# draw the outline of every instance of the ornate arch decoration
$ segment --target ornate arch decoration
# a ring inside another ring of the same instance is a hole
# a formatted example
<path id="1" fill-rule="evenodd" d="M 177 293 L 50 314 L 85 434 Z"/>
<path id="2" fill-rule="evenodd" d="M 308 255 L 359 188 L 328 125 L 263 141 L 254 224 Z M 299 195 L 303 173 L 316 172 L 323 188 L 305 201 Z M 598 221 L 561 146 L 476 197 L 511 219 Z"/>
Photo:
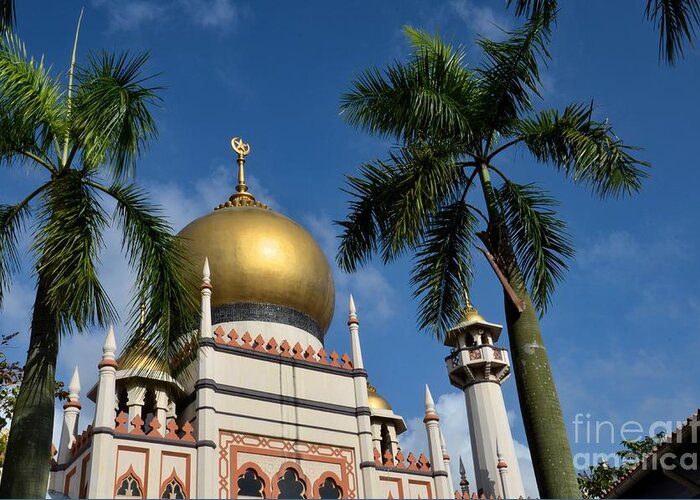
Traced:
<path id="1" fill-rule="evenodd" d="M 252 462 L 246 462 L 238 468 L 234 475 L 232 486 L 233 498 L 239 498 L 238 490 L 239 492 L 238 481 L 250 470 L 254 471 L 257 477 L 262 483 L 261 498 L 271 498 L 271 483 L 267 475 L 262 470 L 260 466 Z"/>
<path id="2" fill-rule="evenodd" d="M 189 493 L 185 487 L 181 479 L 178 477 L 174 467 L 173 468 L 171 474 L 161 483 L 160 492 L 160 498 L 181 498 L 185 499 L 189 498 Z M 178 494 L 178 487 L 179 489 L 179 497 Z"/>
<path id="3" fill-rule="evenodd" d="M 346 485 L 341 481 L 335 473 L 329 471 L 324 473 L 315 481 L 313 488 L 313 494 L 314 498 L 330 498 L 328 497 L 321 497 L 321 489 L 325 484 L 327 480 L 331 480 L 335 485 L 339 492 L 339 496 L 335 498 L 343 498 L 347 491 Z"/>
<path id="4" fill-rule="evenodd" d="M 311 483 L 307 476 L 304 473 L 300 466 L 296 462 L 287 461 L 281 465 L 277 473 L 273 477 L 271 481 L 271 498 L 289 498 L 288 496 L 280 497 L 279 483 L 284 477 L 288 470 L 292 470 L 303 486 L 303 491 L 301 495 L 302 498 L 309 498 L 311 492 L 310 492 L 309 487 Z"/>
<path id="5" fill-rule="evenodd" d="M 114 498 L 132 497 L 130 498 L 145 498 L 145 492 L 141 478 L 137 475 L 132 466 L 130 465 L 128 470 L 116 480 Z M 123 494 L 119 492 L 123 490 Z"/>

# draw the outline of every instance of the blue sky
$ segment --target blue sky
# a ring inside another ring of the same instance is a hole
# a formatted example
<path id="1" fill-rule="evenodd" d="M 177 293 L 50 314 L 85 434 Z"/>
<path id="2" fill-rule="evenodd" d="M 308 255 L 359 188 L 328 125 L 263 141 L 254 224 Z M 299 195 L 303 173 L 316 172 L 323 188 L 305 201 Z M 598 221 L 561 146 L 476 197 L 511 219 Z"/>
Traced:
<path id="1" fill-rule="evenodd" d="M 35 57 L 43 54 L 56 71 L 65 71 L 80 7 L 85 7 L 78 59 L 92 49 L 150 51 L 149 72 L 160 73 L 155 82 L 164 86 L 162 107 L 155 112 L 161 135 L 139 164 L 138 179 L 164 208 L 176 230 L 225 199 L 234 188 L 234 157 L 228 146 L 231 136 L 242 135 L 253 147 L 248 161 L 251 192 L 309 228 L 332 259 L 337 230 L 330 221 L 343 218 L 348 198 L 340 191 L 344 175 L 355 172 L 359 164 L 384 155 L 391 144 L 350 128 L 338 115 L 339 96 L 362 69 L 404 58 L 408 50 L 400 27 L 407 24 L 433 31 L 467 48 L 472 64 L 480 59 L 472 44 L 476 33 L 500 37 L 497 27 L 517 26 L 501 2 L 458 0 L 451 2 L 238 2 L 231 0 L 126 0 L 118 4 L 106 0 L 53 2 L 22 0 L 18 2 L 18 31 Z M 602 443 L 588 444 L 572 424 L 577 413 L 612 422 L 617 431 L 626 420 L 638 420 L 646 429 L 653 421 L 682 420 L 700 405 L 698 364 L 700 297 L 695 255 L 700 249 L 697 216 L 700 204 L 696 191 L 700 175 L 696 160 L 698 93 L 700 51 L 690 50 L 674 69 L 657 63 L 657 34 L 643 18 L 644 2 L 579 2 L 564 3 L 551 46 L 552 60 L 543 74 L 545 107 L 562 107 L 570 102 L 596 102 L 596 117 L 610 119 L 622 140 L 645 148 L 639 155 L 654 166 L 641 194 L 629 199 L 602 202 L 521 152 L 503 159 L 502 167 L 516 180 L 539 182 L 561 200 L 560 213 L 566 220 L 579 252 L 542 325 L 575 453 L 615 451 L 621 436 L 602 435 Z M 415 306 L 408 283 L 409 259 L 386 267 L 375 261 L 356 275 L 336 275 L 339 305 L 326 344 L 341 351 L 349 350 L 345 321 L 347 293 L 354 293 L 360 316 L 364 355 L 372 383 L 410 423 L 409 445 L 421 446 L 423 404 L 423 384 L 428 383 L 448 420 L 451 455 L 467 453 L 463 401 L 449 385 L 442 360 L 447 349 L 416 329 Z M 20 331 L 22 335 L 8 355 L 23 360 L 34 284 L 27 264 L 0 314 L 0 332 Z M 103 332 L 95 328 L 90 334 L 63 339 L 58 376 L 67 381 L 74 364 L 80 364 L 84 394 L 94 381 Z M 118 308 L 127 304 L 130 285 L 114 233 L 109 233 L 103 261 L 103 279 Z M 504 323 L 501 293 L 489 268 L 477 261 L 473 300 L 488 320 Z M 15 168 L 0 172 L 0 203 L 13 202 L 40 179 L 34 172 Z M 503 386 L 516 440 L 525 444 L 513 379 Z"/>

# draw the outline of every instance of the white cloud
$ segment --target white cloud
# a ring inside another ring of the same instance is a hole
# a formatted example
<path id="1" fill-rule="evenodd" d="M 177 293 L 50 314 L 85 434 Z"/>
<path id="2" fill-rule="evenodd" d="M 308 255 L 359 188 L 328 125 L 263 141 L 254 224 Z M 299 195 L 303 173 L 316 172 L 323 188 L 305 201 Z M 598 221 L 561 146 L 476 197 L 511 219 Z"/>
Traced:
<path id="1" fill-rule="evenodd" d="M 206 28 L 230 28 L 235 22 L 237 18 L 237 11 L 230 0 L 181 0 L 181 3 L 186 11 L 192 18 L 196 24 Z"/>
<path id="2" fill-rule="evenodd" d="M 165 8 L 158 3 L 147 0 L 130 0 L 117 3 L 107 0 L 93 0 L 93 5 L 100 7 L 106 8 L 109 16 L 109 31 L 125 31 L 136 30 L 145 25 L 161 19 L 165 13 Z"/>
<path id="3" fill-rule="evenodd" d="M 470 0 L 453 0 L 450 4 L 460 18 L 467 26 L 470 29 L 476 33 L 490 39 L 498 39 L 503 38 L 503 31 L 508 29 L 508 23 L 504 18 L 497 14 L 495 10 L 488 6 L 484 6 L 476 5 L 474 1 Z"/>
<path id="4" fill-rule="evenodd" d="M 194 24 L 203 28 L 211 28 L 225 31 L 235 26 L 238 16 L 237 9 L 230 0 L 180 0 L 176 2 L 167 2 L 163 0 L 129 0 L 118 2 L 107 0 L 93 0 L 93 6 L 106 9 L 109 20 L 109 31 L 133 31 L 145 26 L 151 26 L 155 23 L 167 21 L 174 10 L 178 10 L 185 14 L 185 18 Z"/>
<path id="5" fill-rule="evenodd" d="M 467 479 L 470 483 L 470 491 L 476 491 L 476 487 L 465 401 L 462 393 L 456 392 L 451 392 L 439 396 L 436 403 L 436 410 L 440 418 L 440 424 L 446 443 L 451 460 L 450 466 L 454 489 L 458 488 L 459 478 L 459 460 L 461 456 L 465 466 Z M 421 418 L 416 417 L 407 420 L 408 431 L 400 437 L 400 445 L 405 455 L 411 450 L 415 454 L 422 452 L 427 454 L 427 437 L 425 427 Z M 515 440 L 515 449 L 526 495 L 535 498 L 539 497 L 528 447 Z"/>
<path id="6" fill-rule="evenodd" d="M 349 294 L 352 293 L 358 306 L 362 309 L 362 315 L 370 320 L 381 321 L 386 320 L 394 316 L 396 308 L 396 292 L 391 284 L 382 272 L 377 267 L 370 265 L 365 266 L 350 274 L 345 273 L 340 270 L 335 262 L 338 241 L 333 223 L 326 215 L 310 214 L 304 218 L 304 223 L 319 243 L 330 262 L 335 277 L 337 310 L 345 312 Z"/>

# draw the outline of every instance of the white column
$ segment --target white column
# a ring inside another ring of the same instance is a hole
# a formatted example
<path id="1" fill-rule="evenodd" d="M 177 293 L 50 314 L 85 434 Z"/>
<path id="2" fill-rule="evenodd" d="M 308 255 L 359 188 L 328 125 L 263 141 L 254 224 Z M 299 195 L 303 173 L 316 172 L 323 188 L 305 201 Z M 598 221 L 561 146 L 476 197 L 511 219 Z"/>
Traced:
<path id="1" fill-rule="evenodd" d="M 425 416 L 423 421 L 426 428 L 429 452 L 435 481 L 437 498 L 451 498 L 453 494 L 448 483 L 448 477 L 442 454 L 442 447 L 440 438 L 439 417 L 436 412 L 434 402 L 427 384 L 425 387 Z"/>
<path id="2" fill-rule="evenodd" d="M 497 468 L 499 475 L 501 489 L 501 493 L 503 498 L 510 498 L 510 492 L 508 482 L 508 465 L 504 460 L 499 445 L 498 440 L 496 443 L 497 449 L 496 453 L 498 459 Z"/>
<path id="3" fill-rule="evenodd" d="M 501 388 L 498 383 L 488 382 L 480 382 L 466 388 L 465 393 L 477 488 L 482 489 L 485 495 L 505 496 L 500 485 L 500 476 L 497 466 L 499 460 L 496 453 L 496 443 L 498 442 L 503 458 L 509 466 L 507 481 L 509 495 L 513 497 L 524 496 L 524 492 L 513 441 Z"/>
<path id="4" fill-rule="evenodd" d="M 88 485 L 88 498 L 112 498 L 114 493 L 115 457 L 114 437 L 116 397 L 116 371 L 118 366 L 115 359 L 116 345 L 113 327 L 110 327 L 103 348 L 103 357 L 98 366 L 99 372 L 94 424 L 93 429 L 92 456 L 90 464 L 90 477 Z"/>
<path id="5" fill-rule="evenodd" d="M 135 417 L 137 416 L 141 417 L 143 405 L 144 405 L 146 392 L 146 388 L 140 385 L 132 385 L 127 388 L 127 396 L 128 418 L 127 428 L 131 431 L 134 427 L 132 423 Z"/>
<path id="6" fill-rule="evenodd" d="M 68 387 L 68 399 L 63 407 L 64 413 L 63 423 L 58 452 L 57 462 L 60 464 L 66 463 L 70 456 L 70 449 L 77 434 L 79 422 L 79 417 L 81 406 L 79 401 L 80 383 L 78 368 L 76 365 Z"/>
<path id="7" fill-rule="evenodd" d="M 218 430 L 216 425 L 215 394 L 212 388 L 198 388 L 196 403 L 196 438 L 201 445 L 197 450 L 196 492 L 191 493 L 192 498 L 218 498 L 217 484 L 218 466 L 216 446 L 218 442 Z M 200 336 L 204 339 L 213 339 L 213 335 L 211 315 L 211 299 L 212 289 L 210 269 L 208 259 L 205 258 L 202 272 L 200 322 Z M 214 379 L 214 350 L 212 346 L 207 344 L 202 344 L 198 352 L 198 380 Z"/>
<path id="8" fill-rule="evenodd" d="M 448 474 L 447 479 L 449 491 L 451 492 L 455 491 L 453 479 L 451 474 L 450 459 L 447 448 L 445 440 L 444 435 L 440 428 L 440 440 L 442 452 L 443 460 L 447 474 Z"/>
<path id="9" fill-rule="evenodd" d="M 355 304 L 352 293 L 349 298 L 349 314 L 348 325 L 351 338 L 351 348 L 353 364 L 353 367 L 359 369 L 364 369 L 364 365 L 359 337 L 359 322 L 357 317 Z"/>
<path id="10" fill-rule="evenodd" d="M 166 391 L 162 390 L 156 390 L 156 413 L 155 415 L 158 420 L 160 427 L 158 431 L 161 435 L 165 436 L 167 432 L 166 426 L 167 424 L 167 412 L 169 408 L 169 397 Z"/>
<path id="11" fill-rule="evenodd" d="M 370 416 L 369 414 L 358 414 L 357 419 L 358 423 L 360 464 L 364 491 L 358 497 L 367 498 L 378 498 L 379 488 L 378 478 L 374 461 L 373 442 L 373 437 Z M 351 338 L 351 343 L 354 368 L 360 370 L 364 369 L 359 338 L 359 322 L 352 294 L 349 299 L 349 310 L 348 325 Z M 357 407 L 369 410 L 366 376 L 354 376 L 354 383 L 355 395 Z"/>

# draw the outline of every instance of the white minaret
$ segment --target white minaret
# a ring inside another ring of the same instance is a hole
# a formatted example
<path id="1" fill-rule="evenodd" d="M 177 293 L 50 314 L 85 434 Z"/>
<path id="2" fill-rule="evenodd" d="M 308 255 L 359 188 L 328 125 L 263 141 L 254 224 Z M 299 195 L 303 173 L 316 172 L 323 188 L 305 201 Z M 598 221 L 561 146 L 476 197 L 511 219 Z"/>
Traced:
<path id="1" fill-rule="evenodd" d="M 215 470 L 218 466 L 216 446 L 218 435 L 216 424 L 215 400 L 217 396 L 211 387 L 200 387 L 196 390 L 197 398 L 197 406 L 196 433 L 199 444 L 197 459 L 197 496 L 204 498 L 213 498 L 218 496 L 217 486 L 215 482 L 210 481 L 208 471 Z M 200 325 L 200 336 L 202 340 L 198 354 L 198 380 L 208 380 L 214 378 L 214 355 L 211 310 L 211 298 L 212 292 L 211 275 L 208 258 L 205 258 L 202 271 Z"/>
<path id="2" fill-rule="evenodd" d="M 360 466 L 364 487 L 363 498 L 377 498 L 376 471 L 374 465 L 374 461 L 370 415 L 367 386 L 367 379 L 362 357 L 359 335 L 359 323 L 354 298 L 350 294 L 349 301 L 348 327 L 351 339 L 352 360 L 354 369 L 365 373 L 364 377 L 354 377 L 354 386 L 356 403 L 358 410 L 363 409 L 357 413 L 358 430 L 360 435 Z"/>
<path id="3" fill-rule="evenodd" d="M 114 493 L 111 482 L 99 477 L 103 471 L 114 471 L 115 466 L 116 448 L 114 444 L 114 438 L 116 399 L 116 373 L 118 366 L 115 356 L 117 347 L 113 327 L 110 326 L 103 347 L 103 356 L 98 366 L 99 371 L 93 432 L 92 454 L 91 463 L 100 465 L 90 468 L 90 478 L 88 484 L 88 498 L 108 498 L 113 497 Z"/>
<path id="4" fill-rule="evenodd" d="M 445 344 L 453 348 L 451 355 L 445 359 L 451 383 L 465 392 L 476 484 L 479 494 L 499 496 L 505 498 L 515 498 L 525 495 L 501 388 L 501 384 L 510 373 L 509 355 L 505 349 L 494 346 L 503 326 L 487 322 L 471 304 L 467 297 L 467 306 L 460 322 L 448 332 Z M 502 466 L 507 463 L 507 472 Z"/>
<path id="5" fill-rule="evenodd" d="M 434 401 L 428 386 L 426 383 L 425 390 L 425 415 L 423 421 L 426 428 L 429 452 L 435 481 L 437 498 L 449 498 L 452 496 L 451 485 L 449 482 L 449 477 L 443 456 L 443 449 L 441 439 L 441 431 L 439 425 L 439 417 L 436 411 Z"/>
<path id="6" fill-rule="evenodd" d="M 68 461 L 70 454 L 70 449 L 77 433 L 79 422 L 79 418 L 81 407 L 79 400 L 80 382 L 78 368 L 76 365 L 68 387 L 68 397 L 67 402 L 63 405 L 64 415 L 63 424 L 58 452 L 58 463 L 64 464 Z"/>

